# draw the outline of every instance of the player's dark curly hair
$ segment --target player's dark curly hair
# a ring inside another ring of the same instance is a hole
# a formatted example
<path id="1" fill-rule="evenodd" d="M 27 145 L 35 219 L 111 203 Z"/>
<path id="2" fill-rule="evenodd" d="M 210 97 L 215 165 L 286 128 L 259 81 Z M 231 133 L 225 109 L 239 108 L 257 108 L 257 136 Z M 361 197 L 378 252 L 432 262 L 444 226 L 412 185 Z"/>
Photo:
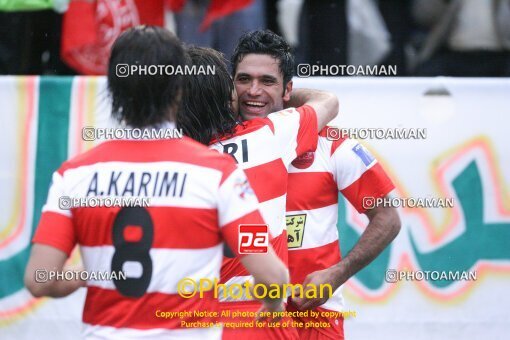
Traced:
<path id="1" fill-rule="evenodd" d="M 187 48 L 187 52 L 193 66 L 197 66 L 195 75 L 187 76 L 185 80 L 183 102 L 177 116 L 177 126 L 182 129 L 184 134 L 204 144 L 208 145 L 214 140 L 224 136 L 231 136 L 234 132 L 235 126 L 240 123 L 232 109 L 232 97 L 234 89 L 234 85 L 226 65 L 226 61 L 221 53 L 213 49 L 191 46 Z M 214 74 L 199 71 L 199 66 L 203 66 L 206 71 L 208 67 L 214 67 Z"/>
<path id="2" fill-rule="evenodd" d="M 186 61 L 184 49 L 178 38 L 171 32 L 162 28 L 154 26 L 137 26 L 122 33 L 113 44 L 108 67 L 108 90 L 112 100 L 112 117 L 131 126 L 140 128 L 157 124 L 170 120 L 174 120 L 182 96 L 183 76 L 175 74 L 168 75 L 163 72 L 158 72 L 154 75 L 147 74 L 128 74 L 131 65 L 136 65 L 140 67 L 147 67 L 153 65 L 172 65 L 174 70 L 185 65 Z"/>
<path id="3" fill-rule="evenodd" d="M 278 60 L 279 64 L 279 69 L 283 76 L 283 84 L 284 88 L 292 78 L 295 66 L 295 62 L 291 47 L 283 38 L 269 30 L 256 30 L 245 33 L 241 36 L 231 58 L 234 76 L 236 72 L 238 63 L 241 62 L 245 55 L 250 54 L 264 54 L 269 55 Z"/>

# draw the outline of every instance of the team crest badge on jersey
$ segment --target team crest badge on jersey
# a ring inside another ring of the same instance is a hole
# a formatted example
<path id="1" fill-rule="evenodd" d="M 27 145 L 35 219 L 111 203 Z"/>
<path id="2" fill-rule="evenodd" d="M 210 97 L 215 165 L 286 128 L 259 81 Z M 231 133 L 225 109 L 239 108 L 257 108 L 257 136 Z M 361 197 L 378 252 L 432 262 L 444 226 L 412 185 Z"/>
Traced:
<path id="1" fill-rule="evenodd" d="M 302 155 L 296 158 L 292 163 L 293 166 L 299 169 L 305 169 L 309 167 L 313 164 L 314 160 L 315 152 L 307 152 Z"/>
<path id="2" fill-rule="evenodd" d="M 306 214 L 299 214 L 293 215 L 286 216 L 287 237 L 288 245 L 288 249 L 296 248 L 300 248 L 303 242 L 304 232 L 306 220 Z"/>

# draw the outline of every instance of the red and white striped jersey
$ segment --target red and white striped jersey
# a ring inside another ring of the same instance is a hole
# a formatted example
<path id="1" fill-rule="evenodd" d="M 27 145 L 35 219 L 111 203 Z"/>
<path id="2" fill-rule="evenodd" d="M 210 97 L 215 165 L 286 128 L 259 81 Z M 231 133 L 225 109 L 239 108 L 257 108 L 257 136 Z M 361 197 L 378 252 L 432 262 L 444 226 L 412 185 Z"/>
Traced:
<path id="1" fill-rule="evenodd" d="M 178 296 L 178 282 L 183 278 L 219 280 L 224 240 L 236 252 L 238 243 L 238 225 L 245 223 L 265 223 L 258 211 L 258 203 L 244 173 L 229 156 L 218 153 L 186 137 L 172 140 L 121 140 L 105 142 L 86 153 L 66 162 L 54 174 L 47 201 L 33 242 L 52 246 L 69 254 L 75 245 L 79 244 L 85 269 L 90 272 L 124 272 L 128 280 L 88 280 L 87 293 L 83 316 L 84 330 L 86 338 L 175 338 L 200 339 L 221 338 L 221 327 L 201 328 L 185 328 L 180 322 L 215 322 L 211 319 L 193 315 L 193 311 L 209 311 L 220 310 L 211 290 L 201 299 L 198 294 L 188 299 Z M 149 197 L 150 207 L 78 207 L 65 210 L 59 206 L 59 198 L 65 196 L 72 198 L 93 197 Z M 184 317 L 158 318 L 158 312 L 185 312 Z"/>
<path id="2" fill-rule="evenodd" d="M 266 118 L 258 118 L 244 122 L 242 126 L 238 126 L 233 136 L 215 143 L 211 147 L 221 152 L 227 153 L 234 157 L 240 166 L 245 172 L 252 187 L 260 203 L 259 208 L 262 215 L 268 225 L 272 238 L 272 244 L 275 251 L 286 265 L 288 261 L 287 240 L 285 224 L 285 210 L 287 187 L 288 169 L 292 160 L 303 153 L 316 150 L 317 144 L 317 116 L 312 107 L 306 105 L 296 109 L 291 108 L 269 114 Z M 237 258 L 225 258 L 221 273 L 222 282 L 227 284 L 242 283 L 252 279 Z M 245 296 L 230 302 L 236 302 L 250 300 Z M 220 301 L 223 301 L 223 294 L 220 294 Z"/>
<path id="3" fill-rule="evenodd" d="M 287 225 L 289 256 L 289 267 L 292 283 L 302 283 L 308 274 L 331 267 L 339 262 L 341 258 L 337 226 L 338 218 L 338 190 L 354 206 L 359 213 L 366 212 L 361 203 L 364 197 L 384 197 L 395 187 L 380 165 L 363 146 L 353 139 L 328 140 L 326 128 L 319 133 L 319 140 L 316 152 L 309 152 L 294 160 L 289 170 L 289 181 L 287 201 Z M 332 310 L 341 311 L 343 307 L 343 300 L 340 287 L 334 294 L 322 307 Z"/>

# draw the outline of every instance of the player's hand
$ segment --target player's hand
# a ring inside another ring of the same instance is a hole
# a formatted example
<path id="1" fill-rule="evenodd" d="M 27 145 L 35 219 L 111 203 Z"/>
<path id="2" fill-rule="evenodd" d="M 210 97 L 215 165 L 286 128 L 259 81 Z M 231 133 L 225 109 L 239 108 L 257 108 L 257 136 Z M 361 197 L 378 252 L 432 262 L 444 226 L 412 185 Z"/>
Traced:
<path id="1" fill-rule="evenodd" d="M 337 274 L 330 268 L 327 269 L 313 272 L 306 277 L 303 283 L 303 287 L 307 287 L 307 285 L 312 284 L 317 294 L 317 298 L 306 298 L 306 292 L 312 288 L 305 289 L 302 297 L 299 296 L 299 290 L 295 290 L 294 296 L 291 301 L 300 310 L 308 310 L 313 309 L 325 303 L 330 298 L 329 293 L 329 288 L 324 285 L 322 290 L 320 285 L 330 284 L 333 292 L 339 287 L 338 280 Z M 346 282 L 345 278 L 341 283 Z"/>
<path id="2" fill-rule="evenodd" d="M 281 320 L 285 310 L 285 306 L 282 298 L 280 300 L 273 302 L 263 301 L 262 307 L 258 310 L 256 320 L 261 322 L 269 319 L 270 322 L 276 322 Z M 264 314 L 267 315 L 268 311 L 272 317 L 263 316 Z"/>

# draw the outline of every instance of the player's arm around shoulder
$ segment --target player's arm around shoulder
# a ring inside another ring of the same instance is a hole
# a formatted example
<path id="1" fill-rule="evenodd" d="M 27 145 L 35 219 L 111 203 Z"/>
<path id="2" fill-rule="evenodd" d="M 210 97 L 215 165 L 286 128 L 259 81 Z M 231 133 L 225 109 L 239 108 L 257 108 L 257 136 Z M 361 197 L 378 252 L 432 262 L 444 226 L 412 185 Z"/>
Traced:
<path id="1" fill-rule="evenodd" d="M 310 106 L 315 111 L 317 118 L 318 132 L 322 130 L 326 125 L 338 115 L 339 109 L 339 102 L 337 97 L 334 93 L 320 90 L 308 89 L 294 89 L 291 93 L 290 100 L 286 103 L 286 107 L 298 107 L 306 105 Z"/>

